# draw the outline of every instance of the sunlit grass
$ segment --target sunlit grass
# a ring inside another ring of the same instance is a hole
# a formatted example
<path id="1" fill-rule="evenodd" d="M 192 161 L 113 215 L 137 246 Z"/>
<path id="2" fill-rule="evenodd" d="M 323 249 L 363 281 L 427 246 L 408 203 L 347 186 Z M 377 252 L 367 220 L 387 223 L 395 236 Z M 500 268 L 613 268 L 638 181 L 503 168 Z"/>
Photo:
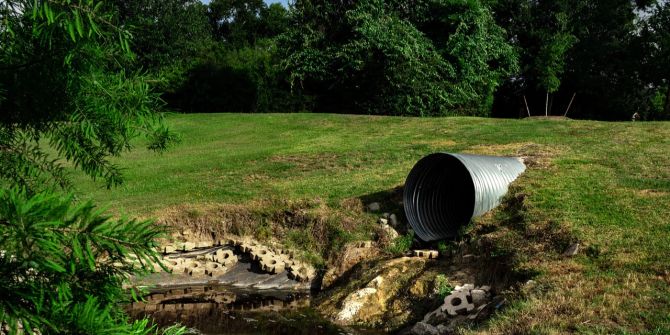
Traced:
<path id="1" fill-rule="evenodd" d="M 417 160 L 430 152 L 445 151 L 516 155 L 529 150 L 542 157 L 537 166 L 531 166 L 518 184 L 525 191 L 534 220 L 551 221 L 569 229 L 593 252 L 590 256 L 583 251 L 573 259 L 546 259 L 542 254 L 529 261 L 543 273 L 537 280 L 547 286 L 547 290 L 531 294 L 485 326 L 484 330 L 506 333 L 533 331 L 539 333 L 566 332 L 606 333 L 643 332 L 670 333 L 670 123 L 614 123 L 560 120 L 505 120 L 470 118 L 437 118 L 431 119 L 311 114 L 267 115 L 203 114 L 169 116 L 169 125 L 183 137 L 180 145 L 161 155 L 138 149 L 115 161 L 126 170 L 126 185 L 110 191 L 78 174 L 73 175 L 81 197 L 93 199 L 116 212 L 137 215 L 160 215 L 160 209 L 180 204 L 220 203 L 233 204 L 269 199 L 309 200 L 320 199 L 333 208 L 339 207 L 343 200 L 389 190 L 403 184 L 406 175 Z"/>

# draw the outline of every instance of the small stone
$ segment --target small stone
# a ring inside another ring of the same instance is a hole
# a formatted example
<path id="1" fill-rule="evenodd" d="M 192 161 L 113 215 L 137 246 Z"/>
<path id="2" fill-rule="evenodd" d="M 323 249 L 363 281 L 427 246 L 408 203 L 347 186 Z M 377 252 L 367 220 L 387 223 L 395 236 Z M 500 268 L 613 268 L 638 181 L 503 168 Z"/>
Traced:
<path id="1" fill-rule="evenodd" d="M 368 210 L 372 212 L 376 212 L 380 210 L 381 208 L 380 204 L 377 202 L 373 202 L 368 205 Z"/>
<path id="2" fill-rule="evenodd" d="M 439 307 L 435 310 L 425 315 L 423 319 L 423 322 L 433 325 L 436 325 L 444 322 L 448 320 L 449 316 L 443 311 L 441 307 Z"/>
<path id="3" fill-rule="evenodd" d="M 396 215 L 395 214 L 391 214 L 389 218 L 389 223 L 392 227 L 397 228 L 399 226 L 399 222 Z"/>
<path id="4" fill-rule="evenodd" d="M 390 240 L 392 240 L 398 237 L 399 237 L 399 235 L 397 231 L 394 228 L 387 224 L 383 224 L 382 227 L 382 228 L 386 235 Z"/>
<path id="5" fill-rule="evenodd" d="M 386 213 L 384 213 L 380 216 L 385 219 L 389 219 L 390 217 L 390 213 L 384 212 Z"/>
<path id="6" fill-rule="evenodd" d="M 484 285 L 478 288 L 484 291 L 489 292 L 491 289 L 491 287 L 487 285 Z"/>
<path id="7" fill-rule="evenodd" d="M 575 243 L 571 245 L 564 251 L 562 255 L 566 257 L 571 257 L 577 254 L 579 251 L 580 244 L 579 243 Z"/>
<path id="8" fill-rule="evenodd" d="M 479 289 L 474 289 L 470 292 L 472 299 L 472 301 L 475 306 L 479 306 L 485 303 L 486 301 L 486 295 L 487 295 L 486 291 Z"/>
<path id="9" fill-rule="evenodd" d="M 382 218 L 380 218 L 379 221 L 380 224 L 384 225 L 388 224 L 388 219 Z"/>
<path id="10" fill-rule="evenodd" d="M 422 322 L 419 322 L 413 326 L 410 332 L 410 334 L 415 335 L 439 335 L 439 331 L 436 327 L 426 323 Z"/>

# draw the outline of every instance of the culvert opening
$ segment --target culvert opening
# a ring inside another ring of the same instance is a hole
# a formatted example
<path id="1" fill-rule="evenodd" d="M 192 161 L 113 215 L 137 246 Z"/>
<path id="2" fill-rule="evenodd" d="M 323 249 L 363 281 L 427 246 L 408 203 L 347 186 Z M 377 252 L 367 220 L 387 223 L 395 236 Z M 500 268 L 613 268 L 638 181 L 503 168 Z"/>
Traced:
<path id="1" fill-rule="evenodd" d="M 420 160 L 411 171 L 405 184 L 404 203 L 407 218 L 418 236 L 422 239 L 427 241 L 456 236 L 459 228 L 468 223 L 473 214 L 475 198 L 475 193 L 473 181 L 469 171 L 457 158 L 448 154 L 439 153 L 430 155 Z"/>
<path id="2" fill-rule="evenodd" d="M 467 224 L 473 217 L 483 214 L 497 206 L 507 191 L 508 185 L 525 170 L 525 165 L 517 158 L 444 153 L 435 153 L 422 158 L 412 169 L 407 178 L 403 195 L 405 214 L 409 223 L 419 238 L 425 241 L 432 241 L 455 237 L 461 227 Z"/>

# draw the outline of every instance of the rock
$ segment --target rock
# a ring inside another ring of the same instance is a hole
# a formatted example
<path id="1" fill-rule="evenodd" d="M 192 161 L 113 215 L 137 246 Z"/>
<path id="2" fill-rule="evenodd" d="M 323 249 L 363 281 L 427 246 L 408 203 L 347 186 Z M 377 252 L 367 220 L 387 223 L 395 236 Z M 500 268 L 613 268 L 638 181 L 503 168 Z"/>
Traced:
<path id="1" fill-rule="evenodd" d="M 436 326 L 436 330 L 437 329 L 439 334 L 449 334 L 453 332 L 453 328 L 451 328 L 443 324 L 440 324 Z"/>
<path id="2" fill-rule="evenodd" d="M 399 225 L 399 222 L 396 215 L 395 214 L 391 214 L 389 217 L 389 224 L 393 227 L 397 229 Z"/>
<path id="3" fill-rule="evenodd" d="M 352 321 L 356 316 L 357 318 L 360 311 L 363 306 L 370 303 L 370 300 L 374 300 L 374 298 L 378 290 L 374 288 L 364 288 L 357 291 L 348 296 L 343 302 L 341 311 L 337 315 L 336 319 L 341 322 L 347 322 Z"/>
<path id="4" fill-rule="evenodd" d="M 368 283 L 368 287 L 377 288 L 381 288 L 384 282 L 384 278 L 382 276 L 378 276 Z"/>
<path id="5" fill-rule="evenodd" d="M 371 241 L 366 241 L 362 242 L 356 242 L 347 244 L 337 258 L 333 260 L 333 266 L 329 268 L 322 278 L 322 288 L 328 288 L 340 277 L 354 266 L 362 261 L 376 257 L 379 255 L 379 249 L 374 247 Z"/>
<path id="6" fill-rule="evenodd" d="M 376 212 L 380 210 L 381 209 L 381 205 L 377 202 L 372 202 L 374 203 L 371 203 L 367 206 L 369 211 L 374 212 Z"/>
<path id="7" fill-rule="evenodd" d="M 386 213 L 382 213 L 381 217 L 388 220 L 390 217 L 390 213 L 384 212 Z"/>
<path id="8" fill-rule="evenodd" d="M 486 303 L 486 298 L 487 294 L 486 291 L 479 289 L 475 289 L 470 291 L 470 292 L 472 299 L 472 303 L 476 306 L 480 306 Z"/>
<path id="9" fill-rule="evenodd" d="M 435 310 L 425 315 L 423 319 L 423 322 L 433 325 L 437 325 L 445 322 L 450 318 L 449 315 L 444 312 L 441 307 L 440 307 Z"/>
<path id="10" fill-rule="evenodd" d="M 392 240 L 400 236 L 399 235 L 399 234 L 394 228 L 387 224 L 383 224 L 382 227 L 382 231 L 383 229 L 384 233 L 389 240 Z"/>
<path id="11" fill-rule="evenodd" d="M 429 287 L 430 286 L 428 282 L 422 281 L 416 281 L 410 288 L 409 292 L 413 295 L 418 297 L 422 297 L 428 295 Z"/>
<path id="12" fill-rule="evenodd" d="M 382 218 L 380 218 L 378 222 L 383 225 L 387 225 L 388 223 L 388 219 Z"/>
<path id="13" fill-rule="evenodd" d="M 419 322 L 413 326 L 410 332 L 410 334 L 415 335 L 439 335 L 440 333 L 436 327 L 426 323 L 422 322 Z"/>
<path id="14" fill-rule="evenodd" d="M 341 324 L 350 326 L 355 325 L 365 325 L 371 327 L 381 327 L 390 322 L 399 325 L 403 322 L 407 322 L 411 314 L 407 311 L 411 308 L 409 299 L 405 300 L 408 295 L 409 288 L 415 281 L 417 274 L 425 268 L 426 260 L 420 258 L 402 257 L 378 263 L 374 268 L 364 271 L 375 273 L 375 276 L 371 278 L 365 275 L 366 282 L 357 282 L 357 277 L 348 277 L 349 283 L 356 283 L 352 285 L 345 285 L 345 291 L 338 291 L 337 287 L 331 291 L 331 297 L 318 304 L 318 309 Z M 347 287 L 356 288 L 353 292 L 346 290 Z"/>
<path id="15" fill-rule="evenodd" d="M 571 245 L 564 251 L 562 255 L 566 257 L 571 257 L 577 254 L 579 251 L 580 244 L 579 243 L 575 243 Z"/>

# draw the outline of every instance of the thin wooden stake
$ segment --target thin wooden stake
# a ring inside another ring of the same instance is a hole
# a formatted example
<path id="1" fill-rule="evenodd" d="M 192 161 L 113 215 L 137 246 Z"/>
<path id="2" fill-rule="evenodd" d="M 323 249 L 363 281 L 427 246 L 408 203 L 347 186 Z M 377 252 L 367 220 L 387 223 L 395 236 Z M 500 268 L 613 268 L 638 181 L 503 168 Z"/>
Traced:
<path id="1" fill-rule="evenodd" d="M 525 95 L 523 97 L 527 111 L 528 115 L 528 117 L 531 117 L 530 111 L 528 105 Z"/>
<path id="2" fill-rule="evenodd" d="M 575 92 L 572 97 L 568 106 L 566 109 L 565 114 L 564 112 L 564 117 L 566 117 L 568 113 L 573 102 L 576 95 L 576 92 Z"/>
<path id="3" fill-rule="evenodd" d="M 549 99 L 548 90 L 546 94 L 545 107 L 545 117 L 548 117 L 548 97 Z"/>

